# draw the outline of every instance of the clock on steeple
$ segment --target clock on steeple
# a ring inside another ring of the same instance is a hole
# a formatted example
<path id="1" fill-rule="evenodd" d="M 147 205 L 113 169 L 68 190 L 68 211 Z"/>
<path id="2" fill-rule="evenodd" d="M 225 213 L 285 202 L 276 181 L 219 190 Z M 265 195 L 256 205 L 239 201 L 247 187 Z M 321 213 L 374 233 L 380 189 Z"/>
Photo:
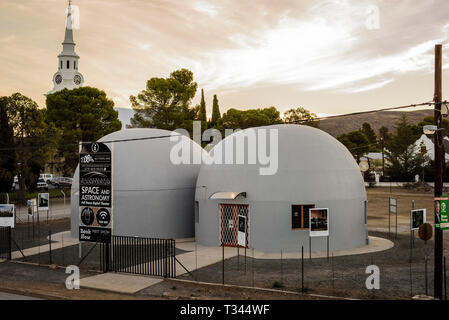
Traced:
<path id="1" fill-rule="evenodd" d="M 63 43 L 63 50 L 58 56 L 58 71 L 54 74 L 53 79 L 54 87 L 48 94 L 56 92 L 66 88 L 70 90 L 76 88 L 80 87 L 84 84 L 84 79 L 81 73 L 78 72 L 78 66 L 79 56 L 75 52 L 75 43 L 73 39 L 73 32 L 72 9 L 71 2 L 70 0 L 67 12 L 67 21 L 65 31 L 65 37 Z"/>

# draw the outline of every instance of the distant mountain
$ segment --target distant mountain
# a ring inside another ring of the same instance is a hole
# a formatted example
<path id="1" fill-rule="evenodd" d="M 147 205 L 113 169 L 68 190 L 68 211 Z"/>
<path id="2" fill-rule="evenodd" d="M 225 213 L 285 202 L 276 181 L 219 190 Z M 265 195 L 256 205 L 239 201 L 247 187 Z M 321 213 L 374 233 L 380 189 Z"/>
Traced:
<path id="1" fill-rule="evenodd" d="M 378 134 L 379 129 L 383 126 L 387 127 L 390 132 L 394 131 L 396 123 L 402 118 L 402 114 L 406 114 L 408 123 L 413 124 L 417 124 L 423 120 L 427 116 L 433 116 L 433 110 L 420 110 L 416 111 L 404 112 L 389 111 L 385 111 L 367 114 L 356 115 L 324 120 L 320 120 L 320 129 L 335 137 L 348 132 L 360 129 L 365 121 L 370 124 L 374 131 Z"/>
<path id="2" fill-rule="evenodd" d="M 114 109 L 119 112 L 118 117 L 119 119 L 122 123 L 122 129 L 126 129 L 126 125 L 128 125 L 130 124 L 130 120 L 134 115 L 134 110 L 130 108 L 115 107 Z"/>

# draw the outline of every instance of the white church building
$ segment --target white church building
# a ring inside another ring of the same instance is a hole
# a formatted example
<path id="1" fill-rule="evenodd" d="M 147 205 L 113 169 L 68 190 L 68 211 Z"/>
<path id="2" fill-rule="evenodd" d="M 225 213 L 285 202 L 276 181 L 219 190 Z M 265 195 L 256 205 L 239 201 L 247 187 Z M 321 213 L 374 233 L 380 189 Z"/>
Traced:
<path id="1" fill-rule="evenodd" d="M 58 70 L 53 77 L 54 88 L 46 94 L 51 94 L 66 88 L 70 90 L 81 87 L 84 83 L 84 79 L 82 75 L 78 70 L 80 57 L 76 54 L 75 49 L 76 43 L 75 45 L 73 34 L 73 12 L 71 4 L 70 0 L 67 12 L 67 17 L 64 40 L 62 44 L 63 48 L 62 52 L 58 56 Z"/>

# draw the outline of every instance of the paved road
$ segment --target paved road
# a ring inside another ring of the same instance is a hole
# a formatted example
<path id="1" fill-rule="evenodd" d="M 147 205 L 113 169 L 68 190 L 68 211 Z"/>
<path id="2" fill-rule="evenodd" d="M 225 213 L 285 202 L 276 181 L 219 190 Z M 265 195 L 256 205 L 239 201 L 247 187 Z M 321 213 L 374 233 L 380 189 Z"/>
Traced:
<path id="1" fill-rule="evenodd" d="M 12 294 L 10 293 L 0 292 L 0 300 L 43 300 L 41 299 L 27 296 Z"/>
<path id="2" fill-rule="evenodd" d="M 70 217 L 70 198 L 66 199 L 65 205 L 63 199 L 57 198 L 59 199 L 50 199 L 50 209 L 48 213 L 49 217 L 49 220 L 59 219 L 63 218 Z M 28 211 L 26 206 L 17 206 L 16 208 L 17 222 L 18 224 L 22 223 L 26 223 L 28 220 Z M 46 221 L 47 217 L 47 212 L 39 212 L 40 221 Z M 34 218 L 37 219 L 37 217 Z"/>

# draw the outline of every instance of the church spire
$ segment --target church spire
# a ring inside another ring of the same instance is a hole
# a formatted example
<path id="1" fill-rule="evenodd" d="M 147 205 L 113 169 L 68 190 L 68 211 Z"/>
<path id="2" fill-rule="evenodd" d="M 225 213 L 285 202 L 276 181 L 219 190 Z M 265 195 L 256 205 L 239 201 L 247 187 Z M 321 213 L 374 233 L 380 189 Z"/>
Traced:
<path id="1" fill-rule="evenodd" d="M 67 11 L 68 11 L 67 15 L 67 19 L 65 32 L 65 36 L 64 40 L 63 45 L 67 44 L 71 44 L 73 45 L 75 44 L 73 38 L 73 26 L 71 5 L 71 1 L 69 0 L 69 5 Z"/>

